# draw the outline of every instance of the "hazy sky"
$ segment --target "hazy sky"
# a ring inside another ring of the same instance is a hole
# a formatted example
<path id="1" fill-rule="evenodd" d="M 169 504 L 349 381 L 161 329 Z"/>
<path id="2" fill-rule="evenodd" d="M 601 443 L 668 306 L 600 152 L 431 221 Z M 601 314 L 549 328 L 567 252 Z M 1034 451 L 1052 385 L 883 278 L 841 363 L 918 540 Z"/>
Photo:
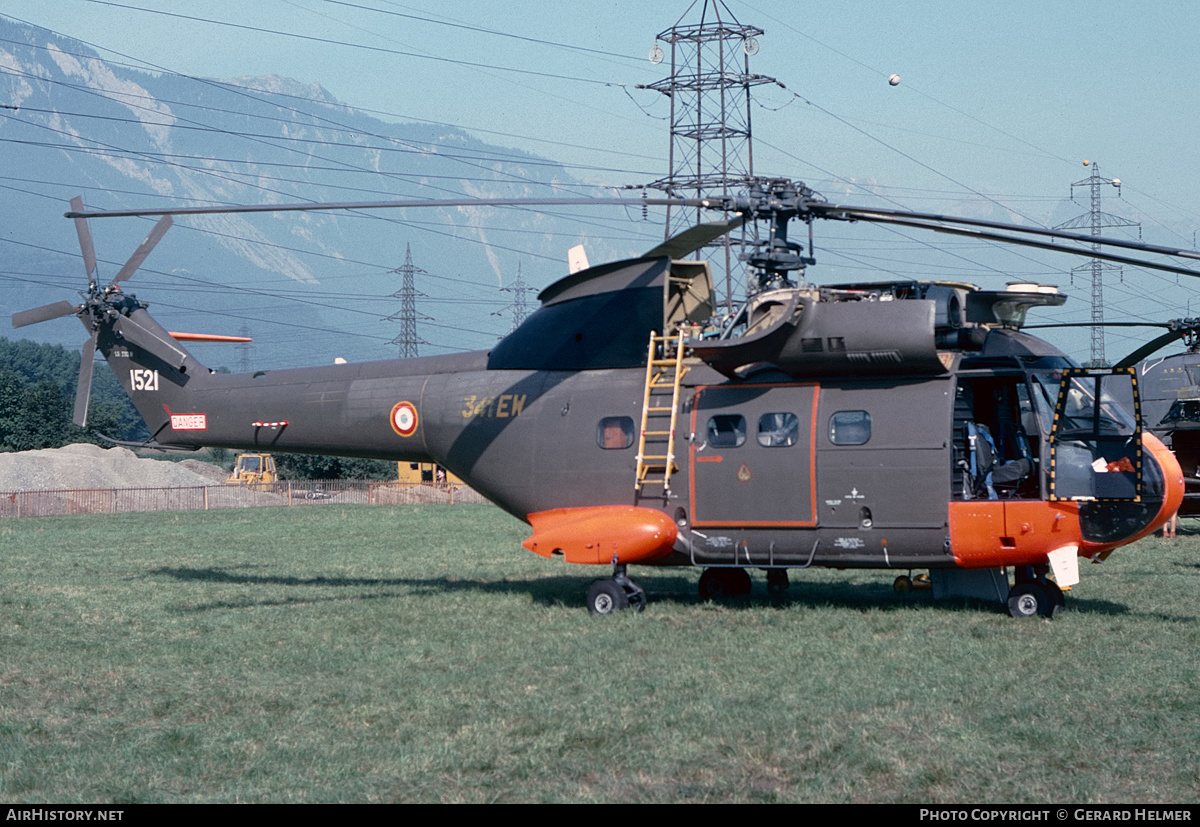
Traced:
<path id="1" fill-rule="evenodd" d="M 911 209 L 981 213 L 1002 204 L 1010 220 L 1054 223 L 1086 210 L 1086 195 L 1064 204 L 1071 183 L 1087 176 L 1082 160 L 1099 160 L 1101 175 L 1123 179 L 1122 201 L 1106 190 L 1104 209 L 1140 219 L 1146 240 L 1191 247 L 1200 222 L 1200 196 L 1190 159 L 1200 116 L 1195 79 L 1200 3 L 1042 0 L 819 3 L 728 0 L 727 7 L 739 22 L 766 30 L 750 68 L 783 83 L 757 87 L 753 112 L 756 172 L 802 179 L 834 200 L 853 203 L 860 183 Z M 666 174 L 667 102 L 663 95 L 635 87 L 667 76 L 670 64 L 652 65 L 646 57 L 659 32 L 699 14 L 686 0 L 667 2 L 389 2 L 385 0 L 209 0 L 203 4 L 176 0 L 2 0 L 0 13 L 94 44 L 106 58 L 173 72 L 223 78 L 273 73 L 320 84 L 341 101 L 401 118 L 427 119 L 492 133 L 485 138 L 588 167 L 575 173 L 588 181 L 617 185 L 650 181 Z M 1200 287 L 1155 275 L 1139 285 L 1113 287 L 1109 317 L 1122 314 L 1166 316 L 1200 312 Z M 1038 256 L 1032 273 L 1061 283 L 1077 261 L 1058 255 Z M 1072 315 L 1086 319 L 1086 300 L 1072 299 Z M 898 87 L 886 83 L 891 72 L 901 75 Z"/>
<path id="2" fill-rule="evenodd" d="M 740 22 L 766 30 L 750 67 L 787 85 L 759 87 L 754 117 L 759 167 L 806 178 L 871 178 L 898 187 L 927 181 L 946 191 L 974 189 L 1014 196 L 1055 196 L 1080 175 L 1083 158 L 1098 158 L 1103 170 L 1193 216 L 1200 212 L 1187 163 L 1197 116 L 1194 83 L 1200 4 L 1180 2 L 977 2 L 926 0 L 920 3 L 767 3 L 730 0 L 728 7 Z M 511 134 L 508 142 L 537 149 L 536 138 L 622 151 L 613 167 L 659 174 L 666 147 L 664 96 L 633 87 L 666 76 L 668 65 L 652 66 L 646 56 L 657 35 L 688 10 L 689 2 L 509 3 L 462 0 L 453 4 L 367 0 L 211 0 L 202 4 L 176 1 L 3 0 L 0 11 L 170 71 L 216 78 L 273 73 L 321 84 L 341 100 L 361 107 Z M 595 151 L 577 151 L 574 158 L 598 163 Z M 486 64 L 545 76 L 446 62 Z M 885 83 L 893 71 L 903 78 L 898 88 Z"/>

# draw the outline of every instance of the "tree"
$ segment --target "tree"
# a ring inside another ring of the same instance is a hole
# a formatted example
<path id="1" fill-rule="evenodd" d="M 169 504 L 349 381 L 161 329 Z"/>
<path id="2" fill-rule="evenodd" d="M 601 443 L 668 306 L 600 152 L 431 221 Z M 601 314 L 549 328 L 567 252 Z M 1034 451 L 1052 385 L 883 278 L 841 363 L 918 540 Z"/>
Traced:
<path id="1" fill-rule="evenodd" d="M 47 345 L 24 340 L 14 342 L 0 337 L 0 372 L 8 373 L 0 390 L 0 398 L 8 393 L 8 400 L 0 399 L 0 416 L 4 421 L 0 444 L 6 450 L 27 450 L 31 448 L 15 446 L 36 444 L 40 447 L 55 447 L 76 442 L 105 443 L 94 435 L 98 432 L 119 439 L 132 440 L 147 439 L 149 434 L 144 422 L 112 372 L 101 364 L 95 366 L 86 431 L 71 423 L 81 355 L 57 345 Z M 33 398 L 20 402 L 25 394 L 32 394 Z M 51 387 L 59 392 L 56 400 Z"/>
<path id="2" fill-rule="evenodd" d="M 71 424 L 67 401 L 60 390 L 53 382 L 45 380 L 32 384 L 26 383 L 15 370 L 0 370 L 0 449 L 11 451 L 21 451 L 60 447 L 79 430 Z"/>
<path id="3" fill-rule="evenodd" d="M 296 480 L 319 479 L 369 479 L 382 480 L 395 479 L 397 474 L 396 464 L 390 461 L 315 455 L 289 454 L 276 456 L 276 464 L 282 478 Z"/>

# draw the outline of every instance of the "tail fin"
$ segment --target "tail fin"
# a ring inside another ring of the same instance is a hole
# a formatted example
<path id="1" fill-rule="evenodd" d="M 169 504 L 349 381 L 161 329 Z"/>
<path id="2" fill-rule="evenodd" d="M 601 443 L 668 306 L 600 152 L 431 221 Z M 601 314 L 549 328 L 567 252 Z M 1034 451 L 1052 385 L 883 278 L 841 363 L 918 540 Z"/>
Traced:
<path id="1" fill-rule="evenodd" d="M 161 442 L 169 442 L 172 430 L 186 430 L 187 421 L 178 419 L 191 413 L 196 392 L 210 385 L 212 372 L 202 364 L 149 315 L 141 304 L 126 315 L 119 313 L 102 319 L 97 326 L 97 347 L 104 355 L 120 383 L 145 421 L 153 437 Z M 176 425 L 184 424 L 185 428 L 172 427 L 172 416 Z"/>

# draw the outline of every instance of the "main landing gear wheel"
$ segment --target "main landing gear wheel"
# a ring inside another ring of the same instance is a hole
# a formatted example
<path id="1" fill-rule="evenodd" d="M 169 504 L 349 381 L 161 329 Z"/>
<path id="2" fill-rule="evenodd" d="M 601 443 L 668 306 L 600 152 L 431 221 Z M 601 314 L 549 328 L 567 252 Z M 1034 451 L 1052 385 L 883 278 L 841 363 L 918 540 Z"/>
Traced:
<path id="1" fill-rule="evenodd" d="M 647 599 L 644 589 L 627 577 L 625 564 L 614 566 L 614 576 L 610 579 L 595 581 L 588 590 L 587 599 L 587 606 L 589 613 L 606 615 L 629 608 L 641 613 L 645 608 Z"/>
<path id="2" fill-rule="evenodd" d="M 703 573 L 699 582 L 699 594 L 702 599 L 715 599 L 748 595 L 751 590 L 751 580 L 749 574 L 742 568 L 710 568 Z"/>
<path id="3" fill-rule="evenodd" d="M 906 575 L 900 575 L 894 580 L 893 587 L 895 594 L 906 594 L 914 587 L 911 578 Z"/>

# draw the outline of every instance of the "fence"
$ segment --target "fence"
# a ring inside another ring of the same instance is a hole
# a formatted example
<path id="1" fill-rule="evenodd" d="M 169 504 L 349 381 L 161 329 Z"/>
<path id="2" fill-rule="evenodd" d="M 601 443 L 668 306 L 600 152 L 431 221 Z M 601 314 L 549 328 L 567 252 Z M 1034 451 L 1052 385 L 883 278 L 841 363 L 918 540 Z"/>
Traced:
<path id="1" fill-rule="evenodd" d="M 327 504 L 397 505 L 427 503 L 456 504 L 487 504 L 488 500 L 470 488 L 457 483 L 432 485 L 392 482 L 344 480 L 320 481 L 293 481 L 243 486 L 221 485 L 175 488 L 79 489 L 0 492 L 0 517 L 48 516 L 53 515 L 220 509 L 269 506 L 317 506 Z"/>

